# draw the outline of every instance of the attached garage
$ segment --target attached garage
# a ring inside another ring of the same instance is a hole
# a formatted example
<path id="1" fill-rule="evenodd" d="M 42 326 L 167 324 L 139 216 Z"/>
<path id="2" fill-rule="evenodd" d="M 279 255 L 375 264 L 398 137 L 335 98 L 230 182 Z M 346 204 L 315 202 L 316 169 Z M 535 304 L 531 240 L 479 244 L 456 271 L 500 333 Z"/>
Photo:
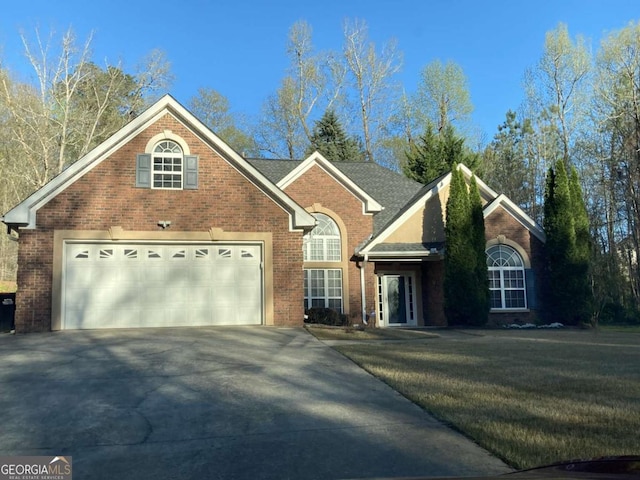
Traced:
<path id="1" fill-rule="evenodd" d="M 61 329 L 82 329 L 235 325 L 251 325 L 264 323 L 264 296 L 263 253 L 261 244 L 207 243 L 163 243 L 75 242 L 66 241 L 63 248 Z"/>

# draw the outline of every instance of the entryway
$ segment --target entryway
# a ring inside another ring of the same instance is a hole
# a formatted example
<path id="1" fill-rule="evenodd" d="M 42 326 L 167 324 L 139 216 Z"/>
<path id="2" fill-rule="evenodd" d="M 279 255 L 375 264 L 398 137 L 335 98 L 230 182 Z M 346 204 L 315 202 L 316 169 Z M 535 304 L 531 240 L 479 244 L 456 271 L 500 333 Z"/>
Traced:
<path id="1" fill-rule="evenodd" d="M 380 320 L 380 326 L 413 326 L 417 325 L 415 289 L 415 274 L 405 272 L 403 273 L 388 273 L 378 277 L 378 289 Z"/>

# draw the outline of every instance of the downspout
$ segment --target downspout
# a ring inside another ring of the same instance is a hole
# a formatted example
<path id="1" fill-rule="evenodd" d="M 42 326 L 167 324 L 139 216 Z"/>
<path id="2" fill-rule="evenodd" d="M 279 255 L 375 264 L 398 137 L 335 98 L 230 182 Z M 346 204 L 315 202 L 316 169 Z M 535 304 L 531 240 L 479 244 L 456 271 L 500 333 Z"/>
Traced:
<path id="1" fill-rule="evenodd" d="M 361 307 L 362 321 L 365 326 L 368 325 L 367 318 L 366 300 L 365 281 L 365 269 L 368 258 L 367 254 L 365 254 L 363 261 L 359 263 L 360 276 L 361 298 Z"/>

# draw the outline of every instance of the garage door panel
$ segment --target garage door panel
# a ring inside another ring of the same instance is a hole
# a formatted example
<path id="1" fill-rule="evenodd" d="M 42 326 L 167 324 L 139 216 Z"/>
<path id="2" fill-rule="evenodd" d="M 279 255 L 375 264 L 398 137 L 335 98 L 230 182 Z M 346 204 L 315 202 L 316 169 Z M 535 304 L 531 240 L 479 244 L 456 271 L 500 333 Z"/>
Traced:
<path id="1" fill-rule="evenodd" d="M 263 314 L 261 250 L 260 245 L 140 245 L 103 242 L 99 244 L 66 244 L 63 278 L 63 328 L 123 328 L 132 327 L 261 324 Z"/>

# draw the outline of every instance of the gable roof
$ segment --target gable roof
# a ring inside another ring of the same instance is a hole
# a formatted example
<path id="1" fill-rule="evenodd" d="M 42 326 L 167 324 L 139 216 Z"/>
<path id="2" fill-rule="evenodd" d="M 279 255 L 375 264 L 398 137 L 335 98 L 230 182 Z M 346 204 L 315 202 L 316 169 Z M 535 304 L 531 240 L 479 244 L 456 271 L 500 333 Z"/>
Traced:
<path id="1" fill-rule="evenodd" d="M 504 194 L 501 194 L 491 202 L 486 204 L 483 210 L 484 218 L 486 218 L 492 214 L 498 207 L 502 207 L 513 217 L 519 222 L 540 240 L 545 243 L 546 239 L 546 235 L 543 229 L 528 215 Z"/>
<path id="2" fill-rule="evenodd" d="M 355 183 L 350 177 L 346 175 L 336 166 L 336 162 L 329 162 L 320 152 L 315 151 L 306 159 L 298 163 L 298 165 L 281 179 L 277 182 L 277 186 L 283 190 L 293 183 L 307 171 L 316 166 L 320 168 L 333 178 L 363 203 L 363 214 L 373 214 L 381 211 L 383 207 L 367 192 Z"/>
<path id="3" fill-rule="evenodd" d="M 312 229 L 316 220 L 265 176 L 230 147 L 170 95 L 165 95 L 136 118 L 126 125 L 104 142 L 96 147 L 49 182 L 13 208 L 1 218 L 6 225 L 35 228 L 37 210 L 63 191 L 72 183 L 98 165 L 116 150 L 166 114 L 171 115 L 186 126 L 200 139 L 219 154 L 240 173 L 289 214 L 290 230 Z"/>
<path id="4" fill-rule="evenodd" d="M 374 228 L 374 234 L 381 230 L 414 196 L 418 192 L 422 189 L 423 185 L 393 171 L 372 162 L 359 161 L 355 162 L 327 162 L 331 168 L 330 171 L 335 174 L 336 170 L 345 177 L 354 185 L 371 197 L 383 208 L 375 213 L 373 218 Z M 271 180 L 279 185 L 283 183 L 285 178 L 292 178 L 296 169 L 301 167 L 303 161 L 290 160 L 247 159 L 251 164 Z M 308 157 L 304 162 L 310 161 Z M 327 167 L 326 163 L 322 164 Z"/>
<path id="5" fill-rule="evenodd" d="M 383 246 L 386 239 L 406 222 L 410 218 L 424 207 L 427 201 L 437 195 L 444 188 L 450 184 L 452 175 L 450 171 L 420 189 L 387 223 L 366 243 L 360 246 L 355 254 L 367 256 L 375 252 L 379 253 L 383 252 L 388 253 L 389 248 Z M 499 195 L 479 178 L 475 178 L 481 196 L 486 202 L 483 211 L 484 218 L 488 217 L 498 206 L 502 206 L 526 228 L 542 241 L 545 241 L 544 232 L 535 221 L 503 194 Z M 415 248 L 415 244 L 411 249 L 412 255 L 421 254 L 427 256 L 435 254 L 441 254 L 444 244 L 424 244 L 422 249 Z M 473 172 L 463 164 L 459 164 L 458 168 L 468 182 L 474 176 Z M 402 256 L 404 250 L 395 246 L 392 250 Z M 434 248 L 440 249 L 434 252 Z"/>

